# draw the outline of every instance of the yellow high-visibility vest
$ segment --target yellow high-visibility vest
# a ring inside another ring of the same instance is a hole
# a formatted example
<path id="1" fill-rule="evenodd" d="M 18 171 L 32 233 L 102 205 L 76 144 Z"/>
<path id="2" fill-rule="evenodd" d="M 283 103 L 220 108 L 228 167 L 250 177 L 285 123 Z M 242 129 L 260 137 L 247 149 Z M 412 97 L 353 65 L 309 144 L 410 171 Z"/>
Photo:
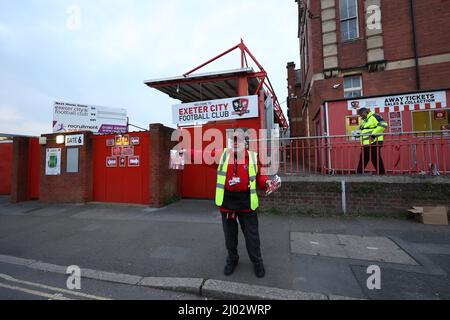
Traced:
<path id="1" fill-rule="evenodd" d="M 384 136 L 383 134 L 386 129 L 388 125 L 381 117 L 373 112 L 370 112 L 366 119 L 363 120 L 360 127 L 361 133 L 361 144 L 364 146 L 377 143 L 378 142 L 384 142 Z M 375 137 L 372 140 L 371 137 Z"/>
<path id="2" fill-rule="evenodd" d="M 220 162 L 218 168 L 217 178 L 216 193 L 215 201 L 217 206 L 222 206 L 224 201 L 225 189 L 226 178 L 228 166 L 231 154 L 226 148 L 221 157 Z M 249 164 L 250 198 L 251 210 L 255 211 L 259 206 L 259 201 L 257 193 L 257 184 L 256 179 L 258 171 L 257 159 L 258 155 L 254 152 L 249 151 Z"/>

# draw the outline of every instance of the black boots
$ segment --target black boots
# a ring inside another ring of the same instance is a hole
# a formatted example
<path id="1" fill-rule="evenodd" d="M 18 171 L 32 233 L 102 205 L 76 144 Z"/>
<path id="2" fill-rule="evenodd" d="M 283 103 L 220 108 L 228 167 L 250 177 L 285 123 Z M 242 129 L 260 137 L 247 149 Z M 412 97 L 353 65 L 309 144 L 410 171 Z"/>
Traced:
<path id="1" fill-rule="evenodd" d="M 254 269 L 256 277 L 261 278 L 263 278 L 265 275 L 265 269 L 263 263 L 259 263 L 254 265 Z"/>
<path id="2" fill-rule="evenodd" d="M 233 274 L 238 264 L 239 263 L 231 263 L 227 262 L 227 263 L 224 270 L 224 274 L 227 276 L 229 276 Z"/>

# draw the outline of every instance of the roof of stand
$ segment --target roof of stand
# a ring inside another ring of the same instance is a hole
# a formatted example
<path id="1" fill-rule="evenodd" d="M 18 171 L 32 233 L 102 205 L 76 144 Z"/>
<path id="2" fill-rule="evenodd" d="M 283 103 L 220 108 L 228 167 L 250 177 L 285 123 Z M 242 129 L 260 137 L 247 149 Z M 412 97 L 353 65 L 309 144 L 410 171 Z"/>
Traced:
<path id="1" fill-rule="evenodd" d="M 249 87 L 249 95 L 257 95 L 262 90 L 273 99 L 274 112 L 276 121 L 280 124 L 280 129 L 287 130 L 289 126 L 273 88 L 267 73 L 262 66 L 256 59 L 244 43 L 242 39 L 239 44 L 224 52 L 181 76 L 144 81 L 147 86 L 158 90 L 166 94 L 172 98 L 182 101 L 184 103 L 235 97 L 238 91 L 237 76 L 247 76 Z M 198 70 L 228 54 L 238 48 L 241 52 L 241 68 L 230 70 L 217 72 L 198 74 L 193 74 Z M 260 70 L 256 71 L 248 65 L 247 57 L 248 55 Z"/>
<path id="2" fill-rule="evenodd" d="M 143 81 L 148 86 L 158 90 L 168 95 L 172 98 L 177 99 L 185 103 L 235 97 L 238 90 L 238 86 L 236 76 L 248 74 L 254 74 L 253 68 L 243 68 L 216 72 L 166 78 Z M 260 83 L 257 78 L 249 78 L 249 90 L 255 93 Z"/>

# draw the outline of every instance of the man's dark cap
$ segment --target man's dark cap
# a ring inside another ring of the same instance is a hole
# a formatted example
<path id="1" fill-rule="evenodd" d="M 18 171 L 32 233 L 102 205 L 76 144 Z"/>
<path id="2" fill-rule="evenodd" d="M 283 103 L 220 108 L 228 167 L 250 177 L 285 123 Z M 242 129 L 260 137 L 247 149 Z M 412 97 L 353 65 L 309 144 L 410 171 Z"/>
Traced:
<path id="1" fill-rule="evenodd" d="M 360 115 L 365 112 L 369 112 L 369 109 L 365 108 L 361 108 L 358 110 L 358 114 Z"/>

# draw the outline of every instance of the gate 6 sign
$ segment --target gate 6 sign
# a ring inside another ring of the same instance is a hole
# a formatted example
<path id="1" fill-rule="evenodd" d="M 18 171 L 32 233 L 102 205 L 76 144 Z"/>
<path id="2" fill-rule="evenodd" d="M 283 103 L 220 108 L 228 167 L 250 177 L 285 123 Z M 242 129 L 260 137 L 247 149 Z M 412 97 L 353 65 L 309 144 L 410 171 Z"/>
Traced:
<path id="1" fill-rule="evenodd" d="M 69 135 L 65 137 L 65 146 L 70 147 L 79 146 L 83 146 L 84 144 L 84 135 L 82 134 L 78 135 Z"/>

